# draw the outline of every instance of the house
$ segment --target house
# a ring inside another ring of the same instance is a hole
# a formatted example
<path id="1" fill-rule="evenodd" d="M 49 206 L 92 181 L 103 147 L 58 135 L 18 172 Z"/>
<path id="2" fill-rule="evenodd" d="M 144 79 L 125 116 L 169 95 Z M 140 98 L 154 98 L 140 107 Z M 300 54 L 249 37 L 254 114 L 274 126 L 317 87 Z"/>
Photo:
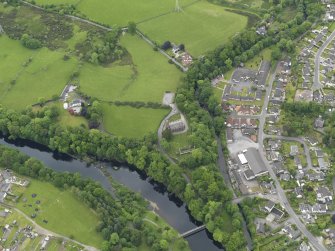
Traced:
<path id="1" fill-rule="evenodd" d="M 275 203 L 271 201 L 268 201 L 266 205 L 264 206 L 265 210 L 268 210 L 266 211 L 271 212 L 275 206 Z"/>
<path id="2" fill-rule="evenodd" d="M 258 222 L 256 225 L 256 232 L 260 234 L 264 234 L 265 232 L 265 223 L 261 222 Z"/>
<path id="3" fill-rule="evenodd" d="M 257 90 L 255 94 L 255 100 L 260 101 L 262 98 L 262 91 L 261 90 Z"/>
<path id="4" fill-rule="evenodd" d="M 324 170 L 328 169 L 329 165 L 329 163 L 328 163 L 323 159 L 325 158 L 318 158 L 318 166 L 319 170 Z"/>
<path id="5" fill-rule="evenodd" d="M 290 225 L 285 226 L 282 230 L 282 232 L 286 234 L 292 239 L 296 239 L 300 236 L 300 232 L 298 230 L 294 230 Z"/>
<path id="6" fill-rule="evenodd" d="M 276 123 L 277 119 L 277 116 L 275 115 L 271 115 L 269 116 L 267 122 L 268 120 L 268 123 L 272 124 Z"/>
<path id="7" fill-rule="evenodd" d="M 275 218 L 275 220 L 279 220 L 283 217 L 284 213 L 284 212 L 280 210 L 275 207 L 274 207 L 271 212 L 272 216 L 273 214 Z"/>
<path id="8" fill-rule="evenodd" d="M 180 119 L 181 120 L 178 120 L 170 122 L 169 121 L 168 128 L 172 133 L 176 133 L 184 131 L 186 127 L 184 121 Z"/>
<path id="9" fill-rule="evenodd" d="M 312 213 L 326 213 L 328 209 L 327 205 L 325 204 L 320 204 L 318 203 L 316 204 L 311 207 Z"/>
<path id="10" fill-rule="evenodd" d="M 275 161 L 274 163 L 273 161 L 273 168 L 277 176 L 278 175 L 284 173 L 285 170 L 283 166 L 283 163 L 279 161 Z"/>
<path id="11" fill-rule="evenodd" d="M 324 154 L 322 150 L 318 149 L 316 149 L 315 152 L 317 158 L 323 158 L 324 156 Z"/>
<path id="12" fill-rule="evenodd" d="M 302 168 L 302 166 L 300 158 L 298 156 L 294 156 L 294 160 L 295 164 L 298 168 L 300 171 Z"/>
<path id="13" fill-rule="evenodd" d="M 329 202 L 333 200 L 332 195 L 328 188 L 326 187 L 318 187 L 316 191 L 317 195 L 317 201 L 322 202 L 320 203 L 325 203 Z"/>
<path id="14" fill-rule="evenodd" d="M 302 187 L 296 187 L 294 190 L 296 194 L 297 199 L 298 198 L 302 198 L 304 194 L 303 195 L 303 191 Z"/>
<path id="15" fill-rule="evenodd" d="M 302 242 L 299 247 L 298 251 L 311 251 L 311 247 L 307 244 L 304 242 Z"/>
<path id="16" fill-rule="evenodd" d="M 311 212 L 312 210 L 312 206 L 308 204 L 304 204 L 303 203 L 299 204 L 299 209 L 302 214 L 306 214 Z"/>
<path id="17" fill-rule="evenodd" d="M 305 174 L 303 170 L 299 170 L 296 174 L 295 177 L 296 181 L 297 179 L 298 181 L 303 179 L 305 175 Z"/>
<path id="18" fill-rule="evenodd" d="M 261 26 L 257 28 L 256 31 L 257 34 L 263 36 L 265 36 L 267 31 L 265 26 Z"/>
<path id="19" fill-rule="evenodd" d="M 323 181 L 325 179 L 325 175 L 321 172 L 319 173 L 310 173 L 306 175 L 308 180 L 311 181 Z"/>
<path id="20" fill-rule="evenodd" d="M 324 126 L 324 122 L 325 122 L 320 115 L 317 119 L 315 119 L 314 123 L 314 127 L 317 128 L 323 128 Z"/>
<path id="21" fill-rule="evenodd" d="M 280 147 L 280 141 L 278 140 L 272 140 L 272 139 L 268 141 L 268 144 L 270 148 L 270 150 L 278 150 Z"/>
<path id="22" fill-rule="evenodd" d="M 289 181 L 291 177 L 290 173 L 286 171 L 284 173 L 280 174 L 280 180 Z"/>
<path id="23" fill-rule="evenodd" d="M 298 146 L 296 145 L 291 145 L 290 150 L 290 156 L 294 156 L 298 154 L 299 152 Z"/>

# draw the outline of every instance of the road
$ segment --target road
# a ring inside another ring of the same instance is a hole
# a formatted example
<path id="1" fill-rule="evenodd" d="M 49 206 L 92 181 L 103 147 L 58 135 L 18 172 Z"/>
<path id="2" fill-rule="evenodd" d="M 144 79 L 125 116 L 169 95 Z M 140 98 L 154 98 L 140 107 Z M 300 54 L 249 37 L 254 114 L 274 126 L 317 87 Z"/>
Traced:
<path id="1" fill-rule="evenodd" d="M 308 240 L 311 245 L 317 250 L 320 251 L 327 250 L 322 243 L 319 243 L 317 239 L 309 232 L 305 226 L 300 220 L 298 216 L 293 209 L 290 204 L 283 189 L 281 187 L 277 177 L 266 158 L 266 152 L 264 148 L 264 139 L 266 135 L 264 133 L 264 129 L 265 121 L 267 113 L 267 109 L 269 102 L 269 96 L 271 92 L 274 80 L 275 80 L 276 73 L 279 69 L 278 64 L 274 73 L 270 76 L 268 89 L 267 89 L 260 119 L 259 128 L 259 151 L 262 159 L 268 171 L 270 176 L 273 180 L 275 184 L 277 192 L 278 198 L 280 200 L 281 204 L 286 210 L 297 227 L 301 232 Z"/>
<path id="2" fill-rule="evenodd" d="M 331 41 L 335 38 L 335 29 L 323 44 L 318 50 L 315 56 L 314 63 L 314 76 L 312 88 L 313 91 L 321 89 L 323 86 L 320 82 L 320 59 L 323 52 L 328 46 Z"/>
<path id="3" fill-rule="evenodd" d="M 313 167 L 310 153 L 309 148 L 307 144 L 304 139 L 296 137 L 290 137 L 274 135 L 270 135 L 264 134 L 264 139 L 269 138 L 282 140 L 289 141 L 294 141 L 298 142 L 304 146 L 304 150 L 306 158 L 307 164 L 308 169 L 313 169 Z"/>
<path id="4" fill-rule="evenodd" d="M 159 150 L 162 154 L 168 158 L 171 163 L 176 164 L 175 160 L 170 157 L 161 145 L 161 141 L 163 138 L 163 132 L 165 125 L 171 117 L 179 113 L 179 109 L 177 108 L 176 104 L 171 104 L 171 108 L 172 108 L 170 112 L 162 121 L 158 129 L 157 135 L 158 137 L 158 146 Z"/>

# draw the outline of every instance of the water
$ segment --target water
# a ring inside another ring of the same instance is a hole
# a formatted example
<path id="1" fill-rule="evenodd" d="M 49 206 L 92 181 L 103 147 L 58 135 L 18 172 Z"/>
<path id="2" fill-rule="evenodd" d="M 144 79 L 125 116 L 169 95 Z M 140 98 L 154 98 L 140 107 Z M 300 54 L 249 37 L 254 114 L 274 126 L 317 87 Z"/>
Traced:
<path id="1" fill-rule="evenodd" d="M 115 180 L 136 192 L 138 192 L 146 199 L 156 204 L 158 207 L 157 213 L 181 234 L 202 224 L 195 221 L 188 211 L 184 203 L 174 196 L 168 193 L 165 187 L 153 181 L 144 174 L 138 172 L 134 169 L 125 165 L 119 166 L 118 170 L 113 169 L 111 164 L 105 165 L 107 170 Z M 56 171 L 65 172 L 78 172 L 84 177 L 90 178 L 99 182 L 107 191 L 112 189 L 107 177 L 103 175 L 99 168 L 93 165 L 87 165 L 86 163 L 73 158 L 65 154 L 53 152 L 46 147 L 27 140 L 19 140 L 11 141 L 1 138 L 0 143 L 1 144 L 20 151 L 43 162 L 47 166 Z M 192 250 L 197 251 L 207 251 L 224 250 L 221 246 L 213 241 L 211 234 L 205 230 L 186 238 Z"/>

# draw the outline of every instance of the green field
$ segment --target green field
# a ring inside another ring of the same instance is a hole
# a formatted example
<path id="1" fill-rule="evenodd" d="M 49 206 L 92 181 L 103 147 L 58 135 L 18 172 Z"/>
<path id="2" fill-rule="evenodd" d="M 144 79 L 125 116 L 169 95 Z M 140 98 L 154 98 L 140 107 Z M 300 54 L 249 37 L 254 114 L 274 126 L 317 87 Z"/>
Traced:
<path id="1" fill-rule="evenodd" d="M 195 56 L 199 56 L 203 54 L 207 51 L 211 50 L 224 43 L 235 34 L 245 28 L 249 19 L 245 16 L 244 16 L 230 12 L 219 6 L 210 3 L 206 1 L 200 1 L 185 8 L 184 8 L 182 12 L 175 12 L 160 17 L 153 20 L 142 23 L 138 26 L 141 31 L 152 39 L 160 44 L 167 40 L 171 41 L 177 44 L 183 43 L 188 51 Z"/>
<path id="2" fill-rule="evenodd" d="M 74 195 L 69 191 L 63 191 L 58 189 L 49 183 L 32 180 L 32 182 L 24 192 L 20 200 L 16 206 L 28 216 L 35 214 L 38 216 L 33 220 L 43 227 L 52 231 L 74 239 L 85 244 L 97 247 L 101 247 L 102 237 L 96 232 L 95 228 L 98 224 L 99 220 L 96 214 L 80 201 L 76 199 Z M 40 203 L 38 206 L 35 202 L 40 199 Z M 32 194 L 37 194 L 36 198 L 32 198 Z M 23 202 L 23 198 L 27 198 L 27 202 Z M 36 207 L 40 210 L 38 212 L 34 211 Z M 48 223 L 42 221 L 47 219 Z M 32 208 L 28 206 L 32 204 Z"/>
<path id="3" fill-rule="evenodd" d="M 0 99 L 2 104 L 14 109 L 21 109 L 38 102 L 38 99 L 42 97 L 48 99 L 55 95 L 59 95 L 67 82 L 71 74 L 74 70 L 76 66 L 76 61 L 74 60 L 63 61 L 63 53 L 56 51 L 51 51 L 45 48 L 35 51 L 26 49 L 17 41 L 11 40 L 5 36 L 0 36 L 0 69 L 1 73 L 0 78 Z M 27 63 L 30 57 L 32 59 L 31 63 Z M 15 80 L 15 85 L 11 82 Z"/>
<path id="4" fill-rule="evenodd" d="M 175 91 L 180 81 L 182 74 L 174 65 L 168 64 L 167 59 L 157 52 L 153 51 L 151 47 L 142 40 L 135 36 L 127 35 L 121 38 L 121 43 L 128 51 L 131 54 L 133 65 L 113 65 L 109 67 L 104 67 L 86 64 L 82 67 L 79 78 L 81 90 L 85 93 L 105 101 L 149 101 L 161 103 L 165 91 Z"/>
<path id="5" fill-rule="evenodd" d="M 103 124 L 105 130 L 111 133 L 119 136 L 132 137 L 141 137 L 151 132 L 154 133 L 156 132 L 161 121 L 166 116 L 169 111 L 166 109 L 156 109 L 142 108 L 138 109 L 127 106 L 117 106 L 104 104 L 104 114 L 107 114 L 104 118 Z"/>
<path id="6" fill-rule="evenodd" d="M 90 19 L 102 23 L 110 25 L 126 26 L 131 21 L 136 22 L 139 29 L 153 40 L 160 44 L 167 40 L 177 44 L 181 43 L 185 44 L 186 48 L 192 55 L 197 56 L 203 55 L 207 51 L 211 50 L 228 41 L 232 36 L 246 27 L 248 22 L 248 17 L 228 11 L 221 6 L 212 4 L 205 0 L 178 0 L 182 11 L 178 12 L 175 11 L 175 0 L 125 0 L 121 1 L 113 0 L 95 0 L 97 1 L 83 0 L 79 1 L 75 0 L 37 0 L 36 2 L 41 5 L 46 4 L 56 4 L 65 3 L 74 4 L 78 11 L 82 13 Z"/>

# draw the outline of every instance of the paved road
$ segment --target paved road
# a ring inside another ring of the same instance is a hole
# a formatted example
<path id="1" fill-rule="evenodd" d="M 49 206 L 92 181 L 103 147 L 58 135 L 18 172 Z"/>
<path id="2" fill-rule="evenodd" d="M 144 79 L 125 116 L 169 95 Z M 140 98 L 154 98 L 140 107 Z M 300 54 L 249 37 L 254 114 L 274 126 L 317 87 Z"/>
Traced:
<path id="1" fill-rule="evenodd" d="M 171 104 L 171 106 L 172 110 L 170 112 L 162 121 L 158 129 L 157 135 L 158 137 L 158 146 L 159 150 L 162 154 L 168 158 L 171 163 L 176 164 L 175 160 L 170 157 L 161 145 L 161 141 L 163 138 L 163 132 L 165 125 L 171 117 L 179 113 L 179 110 L 175 104 Z"/>
<path id="2" fill-rule="evenodd" d="M 268 96 L 271 92 L 274 80 L 275 80 L 276 73 L 278 69 L 278 64 L 276 70 L 270 77 L 269 84 L 268 88 L 266 92 L 266 98 L 265 98 L 262 110 L 259 127 L 259 150 L 261 157 L 264 162 L 266 167 L 268 170 L 271 177 L 275 183 L 276 188 L 279 201 L 280 199 L 281 204 L 286 210 L 291 217 L 297 227 L 305 237 L 307 237 L 309 242 L 316 250 L 321 251 L 326 250 L 322 243 L 319 243 L 317 239 L 309 232 L 305 226 L 300 220 L 298 216 L 293 209 L 289 203 L 287 199 L 286 195 L 279 182 L 277 177 L 266 158 L 266 152 L 263 145 L 265 136 L 264 133 L 264 128 L 267 111 L 269 100 Z"/>
<path id="3" fill-rule="evenodd" d="M 328 46 L 331 41 L 335 38 L 335 29 L 323 44 L 318 50 L 315 56 L 314 65 L 315 65 L 314 70 L 314 76 L 312 88 L 314 91 L 322 88 L 323 86 L 320 82 L 320 59 L 323 52 Z"/>
<path id="4" fill-rule="evenodd" d="M 264 134 L 264 139 L 266 138 L 270 138 L 289 141 L 294 141 L 298 142 L 304 146 L 304 150 L 306 158 L 307 164 L 308 169 L 313 169 L 313 167 L 310 153 L 309 148 L 305 140 L 301 138 L 295 137 L 290 137 L 274 135 L 270 135 Z"/>

